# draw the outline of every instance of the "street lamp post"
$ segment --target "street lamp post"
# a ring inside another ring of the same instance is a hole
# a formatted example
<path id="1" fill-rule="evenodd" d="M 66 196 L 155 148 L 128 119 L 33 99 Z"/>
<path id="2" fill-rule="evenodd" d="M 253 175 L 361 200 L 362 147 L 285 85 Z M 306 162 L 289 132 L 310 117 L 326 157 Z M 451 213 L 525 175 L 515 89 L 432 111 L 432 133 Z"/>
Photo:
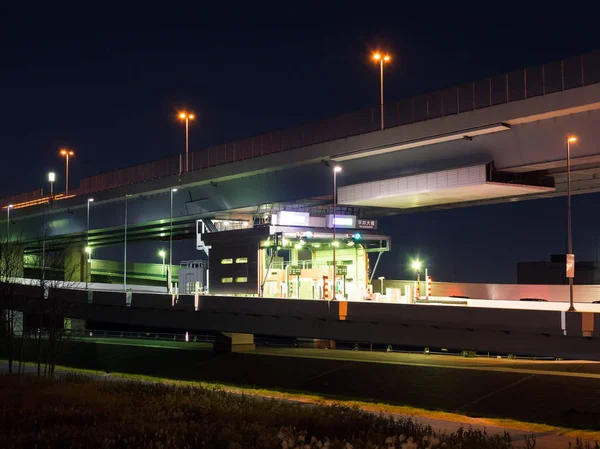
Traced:
<path id="1" fill-rule="evenodd" d="M 125 293 L 127 290 L 127 238 L 128 216 L 128 198 L 132 195 L 128 194 L 125 197 L 125 209 L 124 232 L 124 265 L 123 269 L 124 289 Z"/>
<path id="2" fill-rule="evenodd" d="M 56 177 L 54 172 L 50 172 L 49 174 L 48 172 L 48 180 L 50 184 L 50 197 L 53 198 L 53 185 L 55 181 Z"/>
<path id="3" fill-rule="evenodd" d="M 85 272 L 86 280 L 86 291 L 88 288 L 89 277 L 89 272 L 91 263 L 91 259 L 92 249 L 89 245 L 85 247 L 85 252 L 87 256 L 86 259 L 86 274 Z"/>
<path id="4" fill-rule="evenodd" d="M 90 222 L 90 204 L 95 200 L 92 198 L 88 198 L 87 203 L 87 217 L 86 224 L 87 222 L 86 229 L 86 252 L 88 256 L 86 264 L 86 290 L 88 287 L 88 272 L 90 268 L 89 265 L 90 261 L 91 249 L 89 242 Z"/>
<path id="5" fill-rule="evenodd" d="M 10 209 L 14 207 L 12 204 L 7 206 L 7 242 L 10 241 Z"/>
<path id="6" fill-rule="evenodd" d="M 65 149 L 60 149 L 60 154 L 66 158 L 66 174 L 65 193 L 65 197 L 69 196 L 68 195 L 69 177 L 69 157 L 74 156 L 74 151 Z"/>
<path id="7" fill-rule="evenodd" d="M 417 259 L 412 262 L 412 267 L 417 273 L 417 285 L 415 293 L 415 297 L 420 300 L 420 271 L 422 267 L 422 266 L 421 262 Z"/>
<path id="8" fill-rule="evenodd" d="M 333 241 L 332 245 L 333 249 L 333 273 L 332 280 L 333 284 L 332 293 L 332 298 L 335 299 L 336 297 L 336 276 L 337 272 L 336 261 L 336 248 L 337 244 L 336 237 L 336 219 L 337 197 L 337 173 L 342 171 L 342 166 L 334 166 L 333 171 Z"/>
<path id="9" fill-rule="evenodd" d="M 187 173 L 189 170 L 189 120 L 193 120 L 195 118 L 194 114 L 189 114 L 185 112 L 181 112 L 179 115 L 179 119 L 185 120 L 186 130 L 186 139 L 185 162 L 185 172 Z"/>
<path id="10" fill-rule="evenodd" d="M 173 219 L 173 195 L 178 189 L 173 187 L 170 191 L 170 219 L 169 242 L 169 256 L 168 279 L 168 289 L 169 293 L 172 293 L 172 241 Z"/>
<path id="11" fill-rule="evenodd" d="M 87 218 L 86 237 L 86 243 L 89 247 L 89 242 L 90 222 L 90 204 L 95 200 L 92 198 L 88 198 L 87 203 Z"/>
<path id="12" fill-rule="evenodd" d="M 568 202 L 567 200 L 568 212 L 568 247 L 569 255 L 572 260 L 572 269 L 567 271 L 567 275 L 569 279 L 569 291 L 570 305 L 568 311 L 571 312 L 575 312 L 574 303 L 573 285 L 575 265 L 572 242 L 572 228 L 571 205 L 571 170 L 570 156 L 571 152 L 570 147 L 571 143 L 575 143 L 578 138 L 571 136 L 566 138 L 567 152 L 567 194 Z"/>
<path id="13" fill-rule="evenodd" d="M 379 53 L 375 53 L 373 56 L 373 60 L 380 62 L 380 96 L 381 118 L 381 129 L 384 130 L 384 79 L 383 75 L 384 67 L 384 62 L 389 62 L 392 58 L 388 55 L 383 55 Z"/>

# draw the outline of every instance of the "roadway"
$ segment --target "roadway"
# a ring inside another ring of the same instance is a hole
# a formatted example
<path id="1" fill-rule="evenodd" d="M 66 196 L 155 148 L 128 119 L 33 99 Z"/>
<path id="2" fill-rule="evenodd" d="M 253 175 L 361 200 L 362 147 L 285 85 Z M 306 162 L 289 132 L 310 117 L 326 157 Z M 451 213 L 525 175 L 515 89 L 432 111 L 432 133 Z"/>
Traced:
<path id="1" fill-rule="evenodd" d="M 179 344 L 166 347 L 160 342 L 140 344 L 130 342 L 125 345 L 106 344 L 106 340 L 90 341 L 66 341 L 63 351 L 59 355 L 59 365 L 110 372 L 120 372 L 186 380 L 204 381 L 272 390 L 310 393 L 332 398 L 349 399 L 455 413 L 471 417 L 505 418 L 526 422 L 535 422 L 569 428 L 600 430 L 600 363 L 573 361 L 558 362 L 485 358 L 465 358 L 452 356 L 331 350 L 276 348 L 261 347 L 252 353 L 234 353 L 215 355 L 205 344 L 189 343 L 196 351 L 182 350 Z M 26 356 L 35 361 L 35 355 L 27 352 Z"/>

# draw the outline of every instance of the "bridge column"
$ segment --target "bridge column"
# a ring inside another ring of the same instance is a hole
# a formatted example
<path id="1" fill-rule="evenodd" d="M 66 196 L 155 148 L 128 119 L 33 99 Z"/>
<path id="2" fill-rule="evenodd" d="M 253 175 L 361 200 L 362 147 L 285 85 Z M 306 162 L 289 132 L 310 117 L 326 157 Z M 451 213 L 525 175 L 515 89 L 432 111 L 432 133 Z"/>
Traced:
<path id="1" fill-rule="evenodd" d="M 246 352 L 255 350 L 254 335 L 250 334 L 236 333 L 221 332 L 217 333 L 214 345 L 214 351 L 219 353 L 242 352 Z"/>
<path id="2" fill-rule="evenodd" d="M 64 281 L 79 282 L 85 282 L 85 265 L 87 260 L 87 256 L 85 253 L 84 246 L 78 245 L 73 245 L 64 249 L 63 261 L 64 277 Z"/>

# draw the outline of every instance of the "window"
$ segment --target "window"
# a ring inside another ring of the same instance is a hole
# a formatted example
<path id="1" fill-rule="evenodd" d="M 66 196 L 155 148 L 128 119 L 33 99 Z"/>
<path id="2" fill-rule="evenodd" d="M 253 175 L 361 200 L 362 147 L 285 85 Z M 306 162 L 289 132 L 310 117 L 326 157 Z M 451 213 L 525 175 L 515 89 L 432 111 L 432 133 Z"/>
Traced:
<path id="1" fill-rule="evenodd" d="M 227 259 L 223 259 L 221 260 L 221 264 L 233 264 L 233 259 L 229 258 Z"/>
<path id="2" fill-rule="evenodd" d="M 221 283 L 231 283 L 233 282 L 233 278 L 231 277 L 226 277 L 221 279 Z"/>
<path id="3" fill-rule="evenodd" d="M 185 286 L 186 294 L 191 294 L 195 293 L 195 282 L 193 281 L 189 282 L 186 282 L 186 288 Z"/>
<path id="4" fill-rule="evenodd" d="M 248 263 L 248 261 L 247 257 L 240 257 L 242 258 L 237 258 L 235 262 L 237 263 L 235 264 L 241 264 Z"/>
<path id="5" fill-rule="evenodd" d="M 237 277 L 235 280 L 236 283 L 246 283 L 248 282 L 248 278 L 246 277 Z"/>

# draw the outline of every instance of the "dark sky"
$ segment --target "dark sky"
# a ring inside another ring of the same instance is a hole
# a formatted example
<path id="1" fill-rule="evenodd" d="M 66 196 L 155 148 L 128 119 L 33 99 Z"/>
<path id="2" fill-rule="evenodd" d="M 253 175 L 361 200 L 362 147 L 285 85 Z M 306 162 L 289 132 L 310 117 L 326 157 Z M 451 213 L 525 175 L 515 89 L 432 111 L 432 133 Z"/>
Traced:
<path id="1" fill-rule="evenodd" d="M 407 7 L 405 2 L 223 2 L 146 2 L 135 7 L 110 7 L 109 3 L 71 2 L 4 4 L 0 19 L 0 149 L 6 157 L 1 169 L 0 195 L 24 192 L 44 186 L 45 173 L 52 169 L 62 172 L 63 162 L 56 153 L 61 146 L 70 146 L 77 152 L 70 171 L 73 188 L 81 177 L 176 154 L 184 150 L 183 130 L 174 113 L 187 106 L 199 116 L 190 133 L 191 150 L 302 122 L 378 104 L 378 69 L 368 60 L 371 49 L 388 48 L 394 60 L 386 70 L 386 98 L 392 99 L 600 48 L 597 27 L 599 11 L 577 8 L 536 7 L 481 4 L 477 9 Z M 520 204 L 401 216 L 402 227 L 413 223 L 420 236 L 412 241 L 434 259 L 458 249 L 448 243 L 428 240 L 427 225 L 436 217 L 454 223 L 483 221 L 495 227 L 496 209 L 514 218 L 515 224 L 537 222 L 531 208 Z M 458 225 L 455 240 L 475 254 L 496 230 L 467 233 Z M 488 252 L 519 261 L 518 249 L 528 245 L 521 236 L 508 256 L 506 242 L 490 246 Z M 535 257 L 544 258 L 564 248 L 538 239 Z M 561 199 L 535 202 L 543 210 L 561 205 Z M 576 200 L 583 206 L 594 203 L 592 195 Z M 466 264 L 480 256 L 474 254 L 456 259 Z M 548 238 L 555 242 L 563 222 Z M 515 276 L 504 269 L 501 279 Z"/>

